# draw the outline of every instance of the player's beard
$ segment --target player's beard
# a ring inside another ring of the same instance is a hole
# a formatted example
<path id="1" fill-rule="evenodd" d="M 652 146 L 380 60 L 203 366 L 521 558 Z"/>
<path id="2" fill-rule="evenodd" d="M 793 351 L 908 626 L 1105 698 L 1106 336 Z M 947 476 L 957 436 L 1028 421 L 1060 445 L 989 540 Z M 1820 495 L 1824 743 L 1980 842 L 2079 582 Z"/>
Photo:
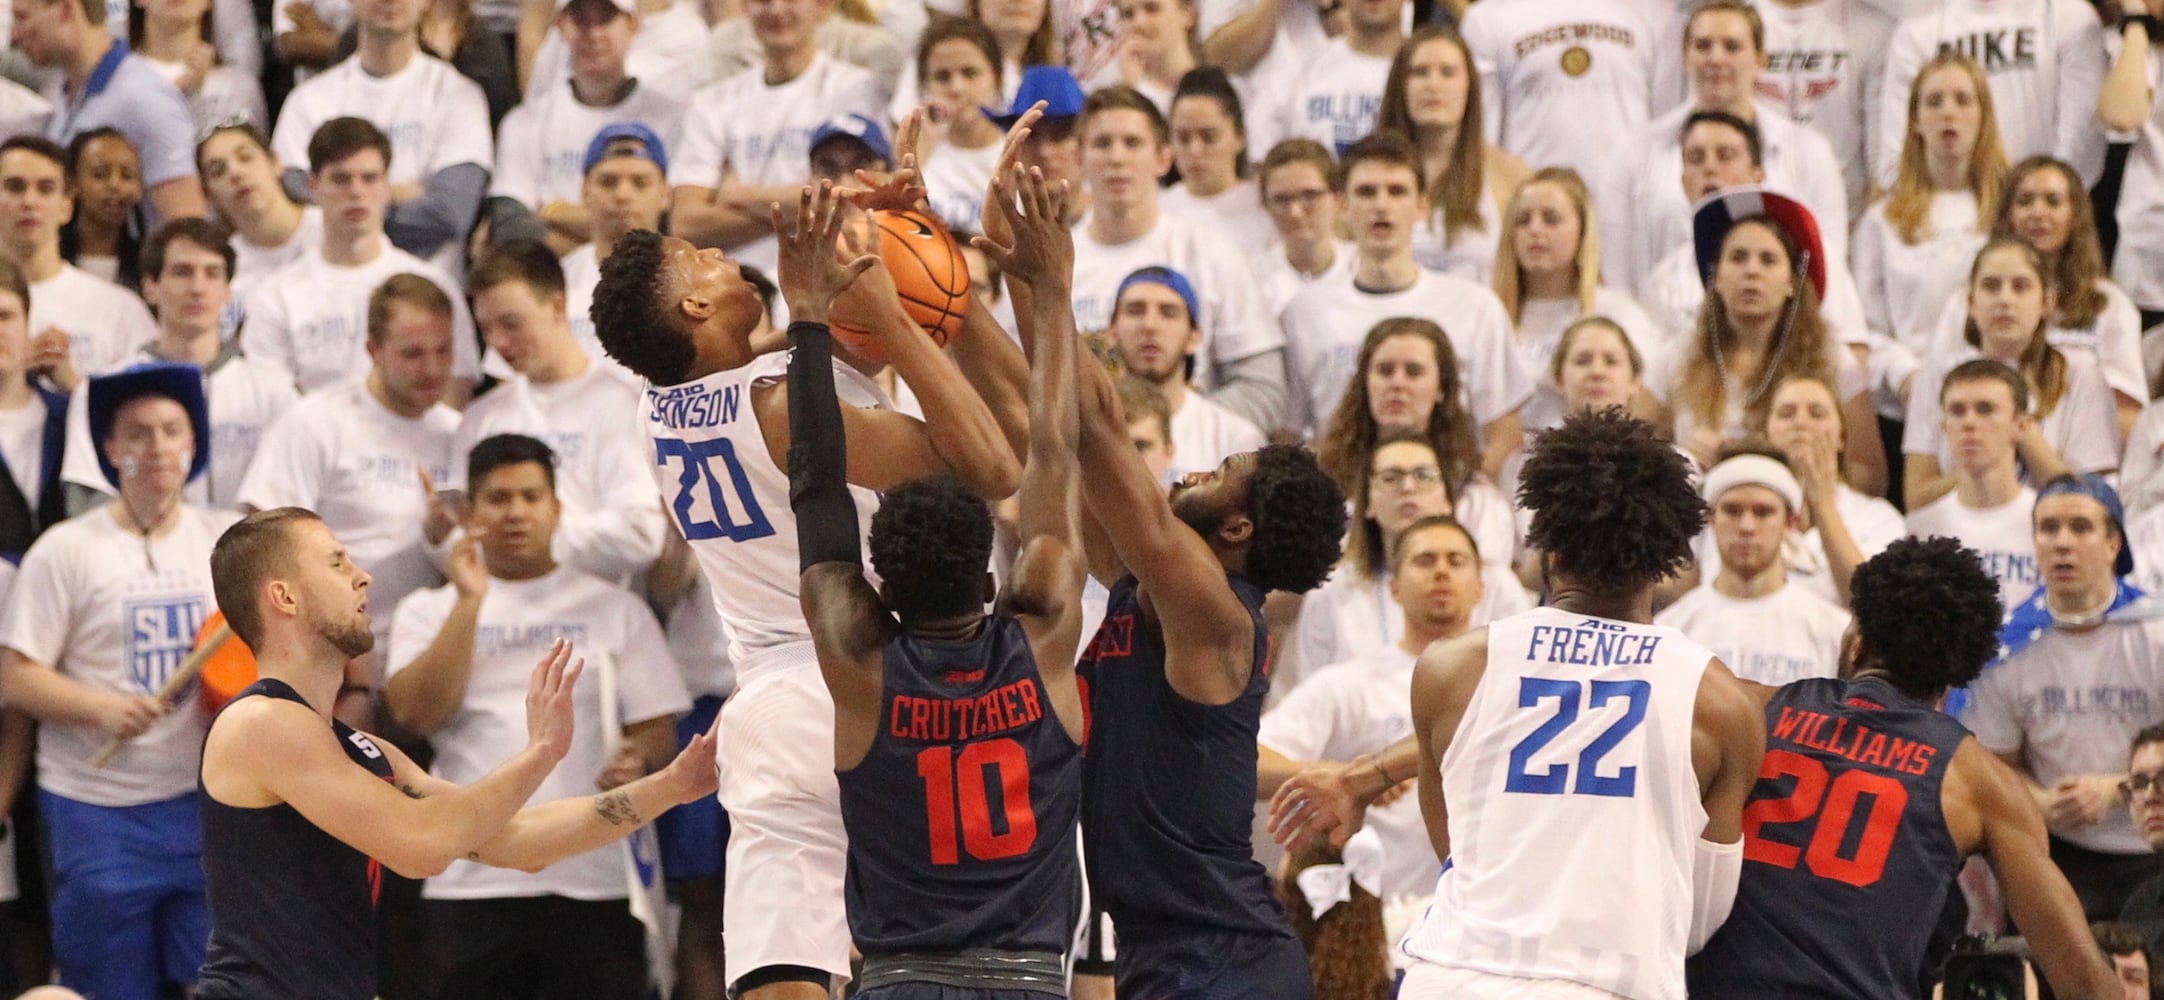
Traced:
<path id="1" fill-rule="evenodd" d="M 325 627 L 320 634 L 349 659 L 372 651 L 375 643 L 372 627 L 363 615 L 358 620 Z"/>

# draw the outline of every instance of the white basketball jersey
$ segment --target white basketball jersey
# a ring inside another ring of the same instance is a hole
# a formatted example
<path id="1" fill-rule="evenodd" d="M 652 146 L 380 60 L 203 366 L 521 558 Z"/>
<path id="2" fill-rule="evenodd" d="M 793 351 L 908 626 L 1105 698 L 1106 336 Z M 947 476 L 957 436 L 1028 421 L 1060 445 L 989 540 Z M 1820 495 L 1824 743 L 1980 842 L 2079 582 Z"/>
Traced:
<path id="1" fill-rule="evenodd" d="M 752 387 L 785 379 L 790 351 L 760 356 L 747 365 L 674 386 L 648 388 L 643 407 L 657 487 L 665 507 L 689 543 L 714 596 L 714 602 L 730 638 L 730 651 L 741 685 L 761 669 L 761 651 L 810 639 L 799 602 L 799 550 L 796 523 L 789 501 L 789 476 L 771 457 L 752 406 Z M 884 394 L 868 378 L 837 361 L 834 365 L 837 392 L 843 402 L 863 408 L 892 408 Z M 852 486 L 861 540 L 879 503 L 876 493 Z"/>
<path id="2" fill-rule="evenodd" d="M 1706 821 L 1691 755 L 1695 699 L 1710 653 L 1677 630 L 1540 608 L 1491 623 L 1488 633 L 1488 665 L 1440 767 L 1451 849 L 1431 907 L 1402 945 L 1414 957 L 1437 964 L 1509 976 L 1569 980 L 1638 1000 L 1685 1000 L 1684 956 L 1693 904 L 1692 855 Z"/>

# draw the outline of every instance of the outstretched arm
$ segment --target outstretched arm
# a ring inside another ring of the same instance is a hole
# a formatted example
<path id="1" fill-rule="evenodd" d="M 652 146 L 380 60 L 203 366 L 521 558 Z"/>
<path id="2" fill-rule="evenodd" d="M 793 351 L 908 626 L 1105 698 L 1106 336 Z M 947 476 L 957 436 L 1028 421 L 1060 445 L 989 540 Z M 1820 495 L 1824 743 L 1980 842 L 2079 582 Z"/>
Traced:
<path id="1" fill-rule="evenodd" d="M 1972 820 L 1956 808 L 1949 817 L 1952 824 L 1971 825 L 1969 831 L 1955 831 L 1961 847 L 1980 849 L 1999 883 L 2010 916 L 2022 930 L 2041 973 L 2057 995 L 2072 1000 L 2104 1000 L 2121 995 L 2112 973 L 2089 934 L 2080 902 L 2065 877 L 2050 858 L 2045 822 L 2022 778 L 1990 755 L 1973 737 L 1959 745 L 1947 781 L 1948 788 L 1970 801 Z"/>

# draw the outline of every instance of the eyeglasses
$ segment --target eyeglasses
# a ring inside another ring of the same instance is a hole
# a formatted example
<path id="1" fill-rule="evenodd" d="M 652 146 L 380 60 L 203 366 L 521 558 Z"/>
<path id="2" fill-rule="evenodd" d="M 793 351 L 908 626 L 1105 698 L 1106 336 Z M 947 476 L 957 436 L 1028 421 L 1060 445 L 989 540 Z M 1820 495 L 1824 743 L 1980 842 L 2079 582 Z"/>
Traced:
<path id="1" fill-rule="evenodd" d="M 1373 475 L 1374 482 L 1383 488 L 1397 490 L 1431 488 L 1441 483 L 1441 470 L 1435 465 L 1410 468 L 1388 468 L 1376 471 Z"/>
<path id="2" fill-rule="evenodd" d="M 2134 772 L 2118 784 L 2118 789 L 2123 797 L 2132 800 L 2153 792 L 2164 794 L 2164 772 Z"/>
<path id="3" fill-rule="evenodd" d="M 1284 192 L 1270 195 L 1267 199 L 1270 207 L 1282 211 L 1294 208 L 1313 209 L 1330 193 L 1325 190 L 1310 190 L 1297 192 Z"/>

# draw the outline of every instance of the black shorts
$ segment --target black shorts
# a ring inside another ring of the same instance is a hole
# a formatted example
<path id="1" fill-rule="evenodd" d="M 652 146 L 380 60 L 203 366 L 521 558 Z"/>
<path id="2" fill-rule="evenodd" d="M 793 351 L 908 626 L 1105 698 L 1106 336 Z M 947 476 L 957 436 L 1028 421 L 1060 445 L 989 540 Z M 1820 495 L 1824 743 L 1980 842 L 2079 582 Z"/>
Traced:
<path id="1" fill-rule="evenodd" d="M 854 994 L 855 1000 L 1054 1000 L 1054 995 L 1042 992 L 1013 989 L 983 989 L 958 987 L 926 982 L 904 982 L 876 988 Z"/>
<path id="2" fill-rule="evenodd" d="M 1206 930 L 1190 930 L 1166 935 L 1129 933 L 1121 937 L 1116 962 L 1116 987 L 1120 1000 L 1312 1000 L 1312 980 L 1305 952 L 1293 936 Z"/>
<path id="3" fill-rule="evenodd" d="M 646 994 L 645 931 L 623 901 L 586 901 L 553 896 L 469 900 L 423 900 L 436 996 L 466 1000 L 539 997 L 545 1000 L 643 1000 Z"/>

